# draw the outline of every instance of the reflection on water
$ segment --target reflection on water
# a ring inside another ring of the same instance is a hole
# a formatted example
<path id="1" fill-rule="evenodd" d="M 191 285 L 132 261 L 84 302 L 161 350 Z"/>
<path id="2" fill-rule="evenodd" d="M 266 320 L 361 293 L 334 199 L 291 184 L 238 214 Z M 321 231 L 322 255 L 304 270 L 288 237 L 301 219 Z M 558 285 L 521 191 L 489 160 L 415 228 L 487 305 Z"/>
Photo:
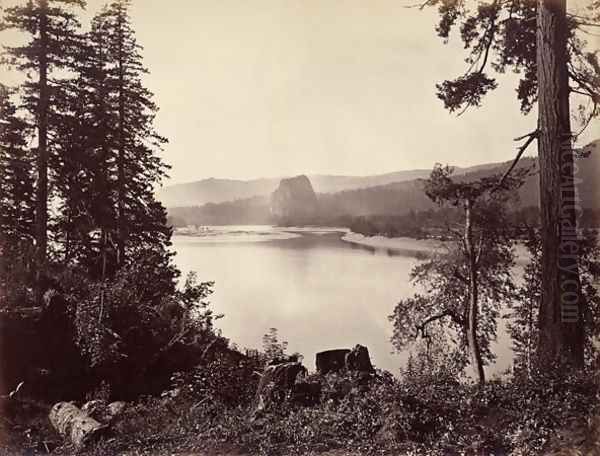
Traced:
<path id="1" fill-rule="evenodd" d="M 262 337 L 270 327 L 277 327 L 283 339 L 288 340 L 290 352 L 298 351 L 304 355 L 307 367 L 314 370 L 314 354 L 318 351 L 334 348 L 350 347 L 358 343 L 368 346 L 375 365 L 396 373 L 406 358 L 406 354 L 392 354 L 392 347 L 389 341 L 392 331 L 388 318 L 398 300 L 410 296 L 415 290 L 408 280 L 410 270 L 418 261 L 415 257 L 418 245 L 415 240 L 415 251 L 401 251 L 363 246 L 342 241 L 340 233 L 315 233 L 304 232 L 295 237 L 258 242 L 198 242 L 197 238 L 174 235 L 173 244 L 177 252 L 176 261 L 182 271 L 196 271 L 201 281 L 215 281 L 215 292 L 211 298 L 215 312 L 226 314 L 217 324 L 224 335 L 242 347 L 260 347 Z"/>

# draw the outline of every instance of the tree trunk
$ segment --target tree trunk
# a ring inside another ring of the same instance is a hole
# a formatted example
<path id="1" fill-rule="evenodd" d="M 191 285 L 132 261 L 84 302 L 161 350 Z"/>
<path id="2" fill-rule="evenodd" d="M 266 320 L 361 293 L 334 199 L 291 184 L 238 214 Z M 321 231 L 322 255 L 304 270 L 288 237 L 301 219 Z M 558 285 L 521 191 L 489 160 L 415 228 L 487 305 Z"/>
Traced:
<path id="1" fill-rule="evenodd" d="M 472 215 L 472 203 L 470 199 L 465 200 L 465 245 L 467 252 L 469 265 L 469 301 L 467 331 L 467 340 L 469 347 L 471 362 L 479 383 L 484 385 L 485 381 L 485 376 L 479 344 L 477 337 L 478 311 L 478 283 L 476 257 L 473 242 Z"/>
<path id="2" fill-rule="evenodd" d="M 579 207 L 576 195 L 574 177 L 572 140 L 570 124 L 569 89 L 567 59 L 567 45 L 566 0 L 539 0 L 538 6 L 537 29 L 538 113 L 538 126 L 539 130 L 538 147 L 540 170 L 540 198 L 542 233 L 542 297 L 539 316 L 540 336 L 538 354 L 543 365 L 550 366 L 556 362 L 565 362 L 577 367 L 583 365 L 583 322 L 581 288 L 578 269 L 577 246 L 577 214 Z"/>
<path id="3" fill-rule="evenodd" d="M 108 425 L 102 424 L 95 420 L 71 403 L 65 402 L 61 402 L 54 405 L 49 414 L 49 420 L 56 431 L 64 438 L 69 440 L 78 447 L 82 447 L 99 437 L 106 431 Z"/>
<path id="4" fill-rule="evenodd" d="M 527 338 L 526 361 L 526 370 L 528 378 L 531 378 L 532 369 L 533 353 L 535 348 L 533 343 L 534 325 L 533 317 L 534 307 L 540 304 L 536 302 L 532 298 L 527 300 L 529 305 L 527 317 Z"/>
<path id="5" fill-rule="evenodd" d="M 40 41 L 39 46 L 39 61 L 38 65 L 39 75 L 39 82 L 38 119 L 38 135 L 37 168 L 38 176 L 36 188 L 36 209 L 35 213 L 36 239 L 36 298 L 38 305 L 42 302 L 43 293 L 42 280 L 46 270 L 47 252 L 47 230 L 48 216 L 47 212 L 48 188 L 48 157 L 47 138 L 49 97 L 48 92 L 48 20 L 47 16 L 48 6 L 47 0 L 39 0 L 38 5 L 40 13 L 39 24 Z"/>
<path id="6" fill-rule="evenodd" d="M 119 266 L 123 264 L 125 260 L 125 172 L 124 168 L 125 156 L 125 108 L 124 85 L 124 60 L 122 22 L 122 18 L 119 16 L 118 51 L 119 89 L 118 130 L 118 154 L 117 161 L 118 173 L 117 178 L 118 196 L 117 245 L 117 262 Z"/>

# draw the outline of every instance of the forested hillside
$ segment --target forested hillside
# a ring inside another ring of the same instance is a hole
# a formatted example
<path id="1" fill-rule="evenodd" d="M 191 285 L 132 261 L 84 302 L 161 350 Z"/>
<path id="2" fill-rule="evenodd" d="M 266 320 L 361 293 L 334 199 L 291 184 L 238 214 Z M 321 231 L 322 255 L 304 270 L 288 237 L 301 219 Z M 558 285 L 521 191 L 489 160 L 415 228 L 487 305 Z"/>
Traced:
<path id="1" fill-rule="evenodd" d="M 157 197 L 166 207 L 198 206 L 208 203 L 218 203 L 258 196 L 269 196 L 278 186 L 283 177 L 277 178 L 244 180 L 211 178 L 195 182 L 167 186 L 158 190 Z M 367 176 L 307 175 L 317 193 L 331 193 L 383 185 L 425 178 L 429 175 L 430 169 L 419 169 Z M 498 164 L 485 164 L 469 167 L 456 167 L 455 174 L 457 175 L 493 168 Z"/>
<path id="2" fill-rule="evenodd" d="M 419 179 L 333 193 L 318 193 L 319 215 L 311 220 L 316 224 L 340 224 L 349 218 L 374 216 L 387 217 L 402 217 L 411 213 L 435 210 L 437 206 L 427 196 L 424 191 L 424 179 Z M 198 206 L 169 208 L 169 215 L 174 226 L 219 224 L 218 225 L 251 223 L 256 224 L 266 224 L 277 223 L 277 219 L 271 215 L 268 198 L 255 197 L 218 204 L 209 204 Z M 600 210 L 600 186 L 595 171 L 600 168 L 600 139 L 586 146 L 577 162 L 579 171 L 577 178 L 583 208 L 595 211 Z M 537 207 L 539 203 L 539 179 L 536 159 L 526 158 L 519 162 L 517 169 L 529 169 L 531 174 L 518 191 L 518 196 L 512 203 L 515 209 Z M 505 173 L 512 163 L 508 162 L 500 165 L 486 165 L 475 168 L 469 172 L 456 174 L 457 179 L 465 181 L 476 180 L 486 176 Z"/>

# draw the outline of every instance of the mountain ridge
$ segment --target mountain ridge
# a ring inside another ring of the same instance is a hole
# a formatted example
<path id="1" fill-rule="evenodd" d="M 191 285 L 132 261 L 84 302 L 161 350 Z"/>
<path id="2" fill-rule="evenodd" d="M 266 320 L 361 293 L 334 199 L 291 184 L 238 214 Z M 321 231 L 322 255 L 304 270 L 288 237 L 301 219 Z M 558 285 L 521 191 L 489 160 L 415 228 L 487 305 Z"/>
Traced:
<path id="1" fill-rule="evenodd" d="M 320 216 L 315 219 L 315 223 L 331 222 L 340 217 L 375 216 L 402 216 L 413 211 L 417 212 L 436 208 L 435 204 L 428 198 L 423 190 L 424 177 L 415 179 L 362 188 L 347 189 L 338 192 L 324 193 L 316 191 L 318 199 Z M 240 198 L 227 202 L 169 208 L 169 214 L 174 225 L 179 226 L 193 225 L 262 224 L 279 223 L 271 212 L 269 195 Z M 585 209 L 600 210 L 600 186 L 597 177 L 600 166 L 600 150 L 586 158 L 580 158 L 576 178 L 581 180 L 579 187 L 581 199 L 581 207 Z M 498 164 L 487 164 L 461 170 L 454 175 L 459 179 L 473 180 L 494 174 L 503 174 L 513 162 L 508 161 Z M 519 200 L 516 209 L 537 206 L 539 201 L 539 176 L 535 173 L 527 178 L 524 184 L 519 190 Z M 519 161 L 518 168 L 527 167 L 536 168 L 537 157 L 524 157 Z M 593 143 L 599 146 L 600 140 Z M 591 144 L 586 150 L 592 150 Z"/>
<path id="2" fill-rule="evenodd" d="M 167 208 L 197 206 L 209 203 L 221 203 L 258 196 L 269 196 L 278 186 L 282 179 L 287 179 L 294 176 L 286 176 L 273 178 L 239 179 L 217 178 L 213 177 L 196 181 L 166 186 L 157 191 L 157 197 Z M 313 186 L 316 193 L 334 193 L 347 190 L 355 190 L 428 177 L 432 169 L 414 169 L 380 174 L 362 176 L 317 174 L 306 174 Z M 455 167 L 455 174 L 460 175 L 479 170 L 494 168 L 502 163 L 489 163 L 465 167 Z"/>

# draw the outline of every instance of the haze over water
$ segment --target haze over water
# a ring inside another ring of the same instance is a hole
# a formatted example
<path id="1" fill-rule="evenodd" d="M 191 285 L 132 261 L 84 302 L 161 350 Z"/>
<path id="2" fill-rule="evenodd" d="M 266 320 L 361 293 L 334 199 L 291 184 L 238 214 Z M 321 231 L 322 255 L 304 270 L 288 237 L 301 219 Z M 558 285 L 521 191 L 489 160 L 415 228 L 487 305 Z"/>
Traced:
<path id="1" fill-rule="evenodd" d="M 197 272 L 200 281 L 215 281 L 214 293 L 210 299 L 214 311 L 226 315 L 216 323 L 225 336 L 241 347 L 260 348 L 262 337 L 271 326 L 279 329 L 280 339 L 289 341 L 288 353 L 297 351 L 304 355 L 304 364 L 313 371 L 315 352 L 336 348 L 350 348 L 359 343 L 368 347 L 374 364 L 395 374 L 406 360 L 408 353 L 392 354 L 393 348 L 390 342 L 392 327 L 387 318 L 398 301 L 413 294 L 415 289 L 408 279 L 410 271 L 418 261 L 413 252 L 398 252 L 355 245 L 341 240 L 341 233 L 296 233 L 291 235 L 269 227 L 252 228 L 253 233 L 245 233 L 243 227 L 231 227 L 224 232 L 202 237 L 188 236 L 174 236 L 173 246 L 177 254 L 175 260 L 184 273 L 192 270 Z M 492 374 L 506 369 L 510 364 L 510 342 L 504 339 L 502 348 L 497 347 L 499 362 L 487 370 Z M 414 247 L 418 250 L 420 241 L 414 240 Z"/>

